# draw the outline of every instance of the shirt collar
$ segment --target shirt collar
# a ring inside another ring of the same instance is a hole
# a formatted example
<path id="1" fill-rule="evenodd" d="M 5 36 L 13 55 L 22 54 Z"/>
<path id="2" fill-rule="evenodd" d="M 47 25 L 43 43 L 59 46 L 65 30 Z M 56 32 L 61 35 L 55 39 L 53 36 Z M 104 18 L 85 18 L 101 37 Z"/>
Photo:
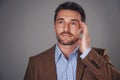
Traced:
<path id="1" fill-rule="evenodd" d="M 61 50 L 59 49 L 58 44 L 56 44 L 55 49 L 55 64 L 57 62 L 62 54 Z"/>
<path id="2" fill-rule="evenodd" d="M 60 58 L 62 54 L 63 56 L 63 54 L 59 47 L 58 48 L 58 44 L 56 44 L 55 49 L 55 64 Z M 71 56 L 71 57 L 76 56 L 77 56 L 77 51 L 79 47 L 80 46 L 77 46 L 74 51 L 73 51 L 70 56 Z M 71 55 L 74 55 L 72 56 Z"/>

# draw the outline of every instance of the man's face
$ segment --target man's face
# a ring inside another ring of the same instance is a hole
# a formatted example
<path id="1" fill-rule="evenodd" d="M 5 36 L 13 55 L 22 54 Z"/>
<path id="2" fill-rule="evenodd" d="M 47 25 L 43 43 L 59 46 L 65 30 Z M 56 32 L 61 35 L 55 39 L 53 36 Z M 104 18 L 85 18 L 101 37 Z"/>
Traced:
<path id="1" fill-rule="evenodd" d="M 71 10 L 60 10 L 57 15 L 55 25 L 54 29 L 55 27 L 56 36 L 59 43 L 63 45 L 71 45 L 75 44 L 78 40 L 79 39 L 79 35 L 78 32 L 81 27 L 80 26 L 81 17 L 79 13 L 75 11 Z"/>

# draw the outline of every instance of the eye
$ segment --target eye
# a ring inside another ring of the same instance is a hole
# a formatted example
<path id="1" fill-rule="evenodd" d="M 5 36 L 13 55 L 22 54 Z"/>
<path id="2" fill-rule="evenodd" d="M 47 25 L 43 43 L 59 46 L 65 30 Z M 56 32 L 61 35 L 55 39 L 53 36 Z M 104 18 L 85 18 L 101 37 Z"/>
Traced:
<path id="1" fill-rule="evenodd" d="M 76 25 L 76 23 L 74 22 L 70 23 L 73 25 Z"/>
<path id="2" fill-rule="evenodd" d="M 58 20 L 58 24 L 64 24 L 64 21 L 60 20 L 59 22 Z"/>
<path id="3" fill-rule="evenodd" d="M 69 24 L 72 26 L 78 26 L 78 23 L 74 21 L 73 21 Z"/>

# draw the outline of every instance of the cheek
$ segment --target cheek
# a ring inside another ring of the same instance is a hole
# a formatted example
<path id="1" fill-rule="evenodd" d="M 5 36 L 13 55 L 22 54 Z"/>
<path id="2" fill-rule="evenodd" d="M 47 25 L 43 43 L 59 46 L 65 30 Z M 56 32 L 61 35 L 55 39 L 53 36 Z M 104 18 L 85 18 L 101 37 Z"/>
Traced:
<path id="1" fill-rule="evenodd" d="M 62 32 L 64 31 L 60 28 L 59 27 L 55 27 L 54 29 L 57 34 L 61 33 Z"/>
<path id="2" fill-rule="evenodd" d="M 75 35 L 78 33 L 79 29 L 77 28 L 73 28 L 75 29 L 71 29 L 71 33 Z"/>

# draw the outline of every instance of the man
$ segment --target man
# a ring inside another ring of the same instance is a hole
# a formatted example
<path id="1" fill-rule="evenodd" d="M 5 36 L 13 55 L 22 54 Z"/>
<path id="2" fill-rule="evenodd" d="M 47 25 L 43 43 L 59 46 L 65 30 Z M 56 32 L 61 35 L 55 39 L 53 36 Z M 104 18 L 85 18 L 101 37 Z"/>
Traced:
<path id="1" fill-rule="evenodd" d="M 54 21 L 54 28 L 56 35 L 58 41 L 55 46 L 54 46 L 48 50 L 43 52 L 42 53 L 32 57 L 30 57 L 29 62 L 26 73 L 24 79 L 25 80 L 120 80 L 120 72 L 113 67 L 109 60 L 109 58 L 106 53 L 106 50 L 104 49 L 92 48 L 90 45 L 90 39 L 85 21 L 86 15 L 85 17 L 85 13 L 83 9 L 79 4 L 72 2 L 64 2 L 64 3 L 59 5 L 56 10 L 55 12 Z"/>

